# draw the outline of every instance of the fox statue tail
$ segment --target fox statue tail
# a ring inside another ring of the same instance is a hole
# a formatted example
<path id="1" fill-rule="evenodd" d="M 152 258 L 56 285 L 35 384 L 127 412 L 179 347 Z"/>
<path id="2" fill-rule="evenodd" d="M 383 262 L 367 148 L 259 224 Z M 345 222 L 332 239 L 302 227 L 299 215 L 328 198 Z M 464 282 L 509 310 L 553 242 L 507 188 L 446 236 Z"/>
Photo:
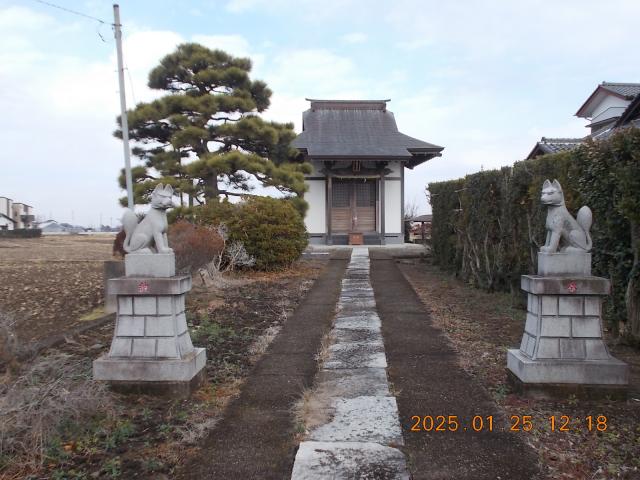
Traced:
<path id="1" fill-rule="evenodd" d="M 131 209 L 127 209 L 124 214 L 122 220 L 123 229 L 125 233 L 125 239 L 123 243 L 123 248 L 128 254 L 130 251 L 130 245 L 131 237 L 134 231 L 138 224 L 138 217 Z"/>
<path id="2" fill-rule="evenodd" d="M 590 229 L 592 225 L 592 221 L 593 217 L 591 209 L 586 206 L 582 206 L 579 210 L 576 217 L 577 222 L 585 232 L 586 239 L 587 245 L 587 251 L 590 251 L 592 247 L 592 240 L 590 234 Z"/>

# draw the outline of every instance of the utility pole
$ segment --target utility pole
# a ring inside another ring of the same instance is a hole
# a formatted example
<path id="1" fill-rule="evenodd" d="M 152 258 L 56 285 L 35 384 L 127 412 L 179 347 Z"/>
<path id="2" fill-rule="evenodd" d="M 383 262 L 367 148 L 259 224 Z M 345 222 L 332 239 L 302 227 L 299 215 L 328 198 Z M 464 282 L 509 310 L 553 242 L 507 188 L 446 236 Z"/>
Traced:
<path id="1" fill-rule="evenodd" d="M 119 9 L 119 4 L 113 4 L 114 14 L 114 34 L 116 43 L 118 70 L 121 117 L 122 137 L 124 150 L 125 164 L 125 176 L 127 192 L 128 206 L 130 209 L 134 209 L 130 155 L 129 135 L 128 120 L 126 110 L 126 105 L 123 62 L 122 47 L 122 36 Z"/>

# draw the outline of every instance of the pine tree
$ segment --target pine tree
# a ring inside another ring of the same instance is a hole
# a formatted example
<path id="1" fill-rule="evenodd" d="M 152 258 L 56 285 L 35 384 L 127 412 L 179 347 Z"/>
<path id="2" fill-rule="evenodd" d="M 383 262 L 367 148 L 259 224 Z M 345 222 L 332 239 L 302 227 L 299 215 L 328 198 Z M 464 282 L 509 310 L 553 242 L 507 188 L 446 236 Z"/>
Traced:
<path id="1" fill-rule="evenodd" d="M 194 42 L 178 46 L 176 51 L 164 57 L 158 66 L 150 72 L 148 84 L 150 88 L 169 92 L 164 96 L 149 103 L 141 103 L 127 113 L 131 139 L 137 143 L 131 151 L 145 163 L 132 169 L 135 203 L 146 203 L 148 196 L 157 183 L 171 184 L 183 203 L 185 195 L 190 205 L 216 201 L 225 196 L 249 194 L 256 179 L 265 186 L 272 186 L 286 194 L 302 197 L 305 191 L 304 174 L 310 172 L 310 166 L 302 161 L 296 150 L 289 145 L 296 136 L 291 123 L 267 122 L 257 115 L 268 108 L 272 92 L 264 82 L 248 78 L 252 67 L 250 59 L 234 57 L 220 50 L 211 50 Z M 124 170 L 119 177 L 120 187 L 125 188 Z M 117 130 L 114 135 L 122 139 L 122 130 Z M 126 206 L 126 197 L 120 202 Z"/>

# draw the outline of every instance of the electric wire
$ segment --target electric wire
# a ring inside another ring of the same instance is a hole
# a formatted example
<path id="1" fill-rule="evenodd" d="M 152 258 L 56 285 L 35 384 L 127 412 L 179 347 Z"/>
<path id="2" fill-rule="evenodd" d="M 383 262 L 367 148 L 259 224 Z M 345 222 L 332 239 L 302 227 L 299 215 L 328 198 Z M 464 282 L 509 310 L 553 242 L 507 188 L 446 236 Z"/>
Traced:
<path id="1" fill-rule="evenodd" d="M 87 18 L 101 23 L 106 24 L 110 23 L 96 17 L 72 10 L 65 7 L 60 6 L 43 0 L 33 0 L 35 2 L 59 9 L 66 12 Z"/>

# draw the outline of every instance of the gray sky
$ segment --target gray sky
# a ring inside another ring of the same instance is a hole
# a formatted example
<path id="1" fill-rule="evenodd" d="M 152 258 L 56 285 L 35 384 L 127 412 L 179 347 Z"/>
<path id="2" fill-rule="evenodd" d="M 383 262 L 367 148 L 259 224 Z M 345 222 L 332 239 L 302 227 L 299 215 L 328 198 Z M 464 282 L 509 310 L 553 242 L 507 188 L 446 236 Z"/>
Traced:
<path id="1" fill-rule="evenodd" d="M 640 4 L 637 0 L 495 1 L 423 1 L 307 0 L 152 1 L 121 1 L 129 107 L 158 95 L 145 87 L 148 71 L 180 42 L 194 41 L 249 57 L 254 61 L 253 77 L 265 80 L 275 93 L 266 118 L 294 122 L 299 132 L 302 112 L 308 106 L 303 98 L 387 99 L 402 132 L 445 147 L 444 155 L 407 174 L 406 201 L 418 203 L 421 213 L 428 209 L 424 191 L 427 182 L 457 177 L 480 170 L 504 166 L 526 156 L 540 136 L 584 136 L 586 122 L 572 116 L 600 81 L 639 81 Z M 0 194 L 34 206 L 38 215 L 88 225 L 117 220 L 122 212 L 116 201 L 122 194 L 115 181 L 123 161 L 121 143 L 111 136 L 119 109 L 110 1 L 58 1 L 62 5 L 105 20 L 105 25 L 30 1 L 0 1 L 0 103 L 4 109 L 0 118 L 1 154 Z"/>

